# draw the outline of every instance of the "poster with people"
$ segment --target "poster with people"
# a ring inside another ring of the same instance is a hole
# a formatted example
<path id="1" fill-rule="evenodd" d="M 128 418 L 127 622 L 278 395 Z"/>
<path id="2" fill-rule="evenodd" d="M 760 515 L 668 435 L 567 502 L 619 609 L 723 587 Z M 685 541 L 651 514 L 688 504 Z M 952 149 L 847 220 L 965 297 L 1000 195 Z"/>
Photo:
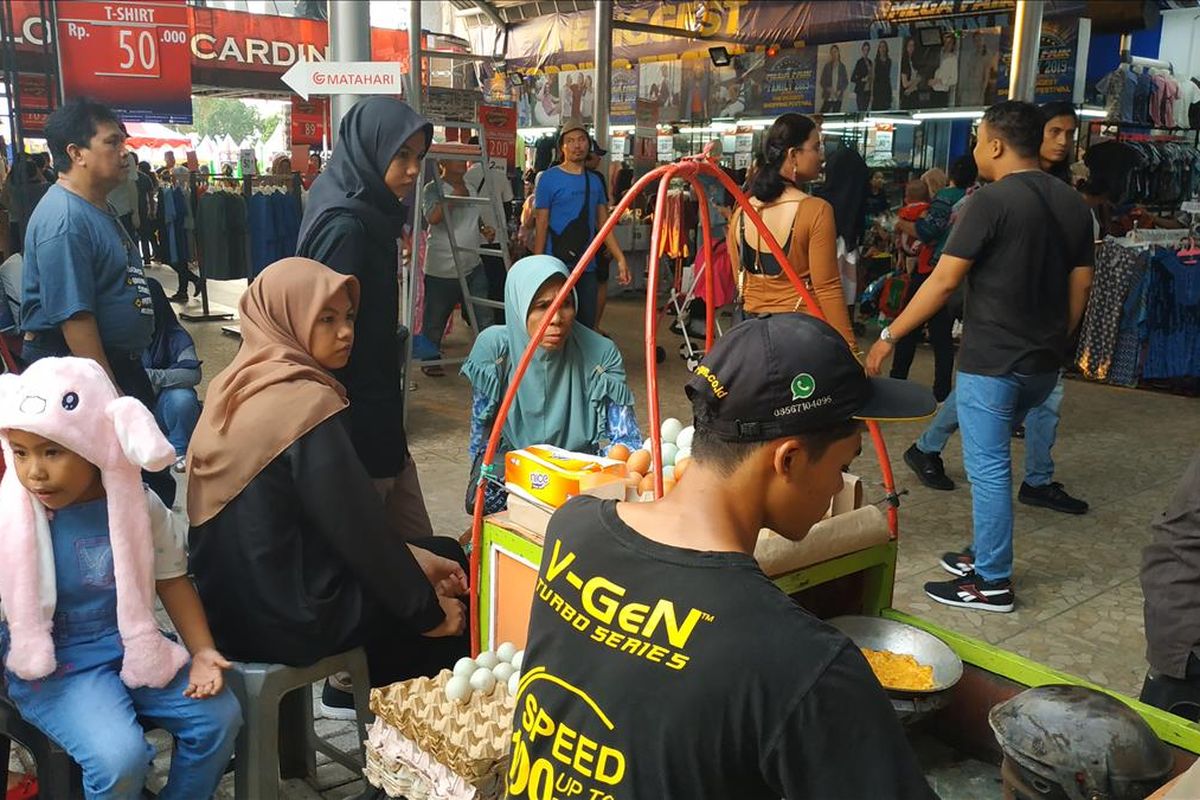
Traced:
<path id="1" fill-rule="evenodd" d="M 953 104 L 958 83 L 958 40 L 953 31 L 930 27 L 914 29 L 911 35 L 903 39 L 901 47 L 899 85 L 900 99 L 899 108 L 904 109 L 947 108 Z"/>
<path id="2" fill-rule="evenodd" d="M 559 92 L 558 73 L 552 74 L 541 74 L 527 78 L 522 88 L 522 106 L 528 107 L 528 123 L 538 127 L 558 127 L 561 119 L 561 104 Z"/>
<path id="3" fill-rule="evenodd" d="M 961 107 L 986 107 L 1000 99 L 997 95 L 997 78 L 1000 59 L 1000 42 L 1001 32 L 999 28 L 985 28 L 964 33 L 959 42 L 960 46 L 957 93 L 954 105 Z"/>
<path id="4" fill-rule="evenodd" d="M 594 117 L 594 70 L 563 70 L 558 73 L 559 93 L 561 101 L 561 114 L 563 118 L 579 119 L 589 123 Z"/>
<path id="5" fill-rule="evenodd" d="M 681 119 L 689 121 L 703 121 L 709 118 L 708 110 L 709 102 L 709 59 L 706 52 L 691 58 L 685 58 L 682 63 L 683 81 L 681 103 Z"/>
<path id="6" fill-rule="evenodd" d="M 762 89 L 762 112 L 770 116 L 788 112 L 813 113 L 815 108 L 817 50 L 813 48 L 783 49 L 766 59 Z"/>
<path id="7" fill-rule="evenodd" d="M 822 113 L 862 113 L 894 109 L 898 107 L 900 73 L 899 55 L 902 40 L 898 38 L 864 39 L 822 45 L 816 49 L 816 110 Z"/>
<path id="8" fill-rule="evenodd" d="M 658 119 L 662 122 L 679 121 L 681 116 L 682 63 L 677 60 L 646 62 L 639 64 L 639 90 L 638 97 L 641 101 L 657 105 L 659 110 Z"/>
<path id="9" fill-rule="evenodd" d="M 625 67 L 614 67 L 612 71 L 610 120 L 611 124 L 633 124 L 636 117 L 636 105 L 638 94 L 638 64 Z"/>
<path id="10" fill-rule="evenodd" d="M 763 112 L 763 89 L 765 77 L 765 52 L 750 52 L 733 57 L 729 66 L 711 68 L 710 73 L 709 109 L 714 118 L 726 118 L 756 116 Z"/>

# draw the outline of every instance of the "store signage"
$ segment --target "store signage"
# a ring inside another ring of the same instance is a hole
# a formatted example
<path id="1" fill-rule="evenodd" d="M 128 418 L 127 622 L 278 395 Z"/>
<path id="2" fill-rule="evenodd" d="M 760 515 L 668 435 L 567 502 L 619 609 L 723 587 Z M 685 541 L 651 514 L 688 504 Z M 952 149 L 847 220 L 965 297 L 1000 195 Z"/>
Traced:
<path id="1" fill-rule="evenodd" d="M 239 150 L 239 163 L 240 171 L 243 176 L 257 174 L 257 161 L 255 151 L 249 148 Z"/>
<path id="2" fill-rule="evenodd" d="M 397 95 L 401 94 L 402 76 L 399 62 L 297 62 L 282 77 L 282 81 L 306 101 L 312 94 L 332 95 Z"/>
<path id="3" fill-rule="evenodd" d="M 329 115 L 329 101 L 325 98 L 314 98 L 307 100 L 292 95 L 291 102 L 291 143 L 322 147 L 325 140 Z"/>
<path id="4" fill-rule="evenodd" d="M 479 116 L 485 132 L 489 159 L 502 159 L 511 167 L 515 165 L 516 155 L 517 116 L 515 107 L 479 105 Z"/>
<path id="5" fill-rule="evenodd" d="M 21 73 L 18 77 L 19 85 L 20 131 L 23 136 L 39 136 L 44 133 L 46 120 L 53 109 L 52 99 L 47 77 L 41 74 Z"/>
<path id="6" fill-rule="evenodd" d="M 146 121 L 188 124 L 192 122 L 188 8 L 183 0 L 127 0 L 123 2 L 57 2 L 57 46 L 63 95 L 66 100 L 87 97 L 109 105 L 124 121 Z"/>

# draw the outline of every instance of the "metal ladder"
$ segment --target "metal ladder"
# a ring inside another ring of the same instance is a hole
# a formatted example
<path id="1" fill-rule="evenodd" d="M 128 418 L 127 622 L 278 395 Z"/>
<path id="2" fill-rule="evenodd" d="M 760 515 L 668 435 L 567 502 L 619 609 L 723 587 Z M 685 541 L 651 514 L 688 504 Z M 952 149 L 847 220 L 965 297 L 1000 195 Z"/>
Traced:
<path id="1" fill-rule="evenodd" d="M 467 267 L 485 255 L 497 255 L 497 250 L 457 243 L 448 213 L 451 208 L 469 206 L 490 206 L 494 217 L 501 225 L 495 230 L 500 254 L 507 270 L 511 265 L 506 217 L 499 190 L 495 185 L 487 153 L 486 131 L 481 123 L 434 120 L 434 124 L 472 131 L 478 138 L 478 144 L 444 143 L 431 145 L 425 158 L 438 161 L 468 161 L 480 163 L 485 179 L 479 196 L 461 196 L 448 194 L 447 186 L 435 168 L 434 181 L 443 205 L 443 219 L 454 262 L 461 293 L 463 310 L 476 337 L 480 331 L 475 312 L 475 305 L 504 309 L 504 302 L 471 296 L 467 280 Z M 410 269 L 405 271 L 402 293 L 406 303 L 402 321 L 409 329 L 413 329 L 416 292 L 414 277 L 417 273 L 416 265 L 425 266 L 415 242 Z M 405 366 L 436 366 L 462 363 L 466 357 L 412 361 L 412 336 L 406 343 Z M 413 203 L 419 213 L 423 213 L 426 187 L 421 179 L 415 189 Z"/>

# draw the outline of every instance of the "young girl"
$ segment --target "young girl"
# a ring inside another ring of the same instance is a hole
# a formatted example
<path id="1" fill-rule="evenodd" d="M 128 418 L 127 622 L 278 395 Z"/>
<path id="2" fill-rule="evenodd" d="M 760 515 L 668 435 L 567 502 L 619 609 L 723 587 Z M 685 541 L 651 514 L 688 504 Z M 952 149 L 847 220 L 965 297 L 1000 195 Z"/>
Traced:
<path id="1" fill-rule="evenodd" d="M 5 622 L 0 623 L 0 656 L 5 660 L 7 692 L 23 716 L 60 744 L 81 765 L 87 798 L 139 798 L 155 751 L 145 740 L 139 718 L 169 731 L 176 740 L 168 784 L 159 796 L 162 800 L 210 798 L 233 751 L 241 718 L 237 699 L 223 689 L 222 670 L 231 666 L 215 649 L 200 602 L 187 574 L 184 531 L 157 497 L 142 486 L 139 469 L 161 470 L 174 460 L 174 451 L 159 431 L 151 412 L 133 398 L 119 396 L 101 368 L 90 359 L 46 357 L 20 375 L 0 375 L 0 440 L 8 467 L 0 484 L 0 592 Z M 189 651 L 157 630 L 152 585 Z"/>

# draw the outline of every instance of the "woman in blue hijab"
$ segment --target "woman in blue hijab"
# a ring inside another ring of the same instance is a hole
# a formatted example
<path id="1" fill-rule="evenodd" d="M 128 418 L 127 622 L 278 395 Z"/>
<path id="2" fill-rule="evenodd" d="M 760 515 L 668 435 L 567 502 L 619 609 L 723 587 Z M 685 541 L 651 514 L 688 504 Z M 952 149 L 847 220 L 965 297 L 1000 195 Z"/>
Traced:
<path id="1" fill-rule="evenodd" d="M 509 409 L 495 463 L 502 463 L 503 454 L 510 450 L 544 443 L 575 452 L 601 454 L 617 443 L 636 451 L 642 443 L 633 408 L 634 397 L 628 386 L 622 357 L 613 341 L 575 322 L 575 304 L 573 296 L 559 309 L 546 332 Z M 508 274 L 505 289 L 505 324 L 488 328 L 477 339 L 460 372 L 472 382 L 473 396 L 469 451 L 474 465 L 467 495 L 468 514 L 473 509 L 475 479 L 500 405 L 518 362 L 554 298 L 570 274 L 562 261 L 550 255 L 533 255 L 517 261 Z M 504 491 L 488 484 L 484 513 L 495 513 L 505 506 Z"/>

